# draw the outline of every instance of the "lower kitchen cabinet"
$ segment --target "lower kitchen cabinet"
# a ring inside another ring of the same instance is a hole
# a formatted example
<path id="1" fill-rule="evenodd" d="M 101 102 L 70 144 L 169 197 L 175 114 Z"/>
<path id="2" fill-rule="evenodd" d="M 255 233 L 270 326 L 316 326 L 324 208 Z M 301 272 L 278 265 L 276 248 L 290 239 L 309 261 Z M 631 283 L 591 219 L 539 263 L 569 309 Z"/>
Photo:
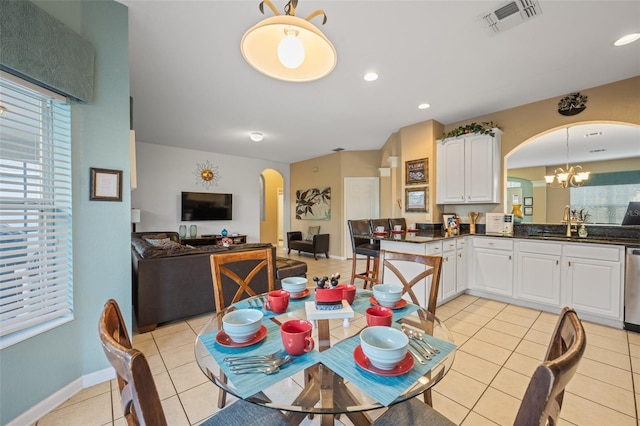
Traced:
<path id="1" fill-rule="evenodd" d="M 457 292 L 456 285 L 456 275 L 457 271 L 456 264 L 456 240 L 452 239 L 443 242 L 442 255 L 442 266 L 439 293 L 439 300 L 442 301 L 448 300 L 456 296 Z"/>
<path id="2" fill-rule="evenodd" d="M 554 307 L 560 306 L 561 300 L 560 290 L 562 245 L 557 243 L 517 241 L 515 247 L 514 294 L 516 298 L 550 305 Z"/>
<path id="3" fill-rule="evenodd" d="M 587 247 L 583 244 L 565 245 L 563 252 L 563 284 L 565 304 L 573 307 L 579 312 L 586 312 L 613 319 L 622 319 L 623 315 L 622 303 L 624 286 L 623 285 L 624 249 L 620 247 L 593 245 Z"/>
<path id="4" fill-rule="evenodd" d="M 467 263 L 468 259 L 467 252 L 467 238 L 459 238 L 456 242 L 456 292 L 459 294 L 465 291 L 468 287 L 468 267 L 469 267 Z"/>
<path id="5" fill-rule="evenodd" d="M 474 288 L 486 292 L 511 297 L 513 293 L 513 241 L 509 239 L 505 239 L 485 237 L 474 237 L 472 241 L 473 246 L 472 267 L 472 278 L 470 281 L 470 288 Z"/>

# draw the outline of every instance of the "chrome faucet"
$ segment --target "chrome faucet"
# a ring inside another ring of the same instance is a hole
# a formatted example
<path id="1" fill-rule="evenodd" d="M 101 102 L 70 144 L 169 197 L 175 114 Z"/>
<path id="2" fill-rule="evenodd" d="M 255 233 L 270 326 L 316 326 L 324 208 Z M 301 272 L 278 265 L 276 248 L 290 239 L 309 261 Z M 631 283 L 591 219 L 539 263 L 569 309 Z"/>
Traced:
<path id="1" fill-rule="evenodd" d="M 566 234 L 567 238 L 572 236 L 571 221 L 571 217 L 570 206 L 566 205 L 564 208 L 562 223 L 566 222 L 567 224 Z"/>

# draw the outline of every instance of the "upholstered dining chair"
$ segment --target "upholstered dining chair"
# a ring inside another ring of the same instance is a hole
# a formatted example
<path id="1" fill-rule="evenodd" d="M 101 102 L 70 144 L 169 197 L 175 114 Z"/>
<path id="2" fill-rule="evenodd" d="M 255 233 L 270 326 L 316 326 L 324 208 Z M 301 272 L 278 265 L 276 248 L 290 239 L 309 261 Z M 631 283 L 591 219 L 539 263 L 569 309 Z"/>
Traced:
<path id="1" fill-rule="evenodd" d="M 121 398 L 124 417 L 129 426 L 166 426 L 167 422 L 149 365 L 143 353 L 131 347 L 131 342 L 118 305 L 115 300 L 109 299 L 105 305 L 99 323 L 99 334 L 104 351 L 110 363 L 115 368 Z M 281 412 L 274 409 L 259 406 L 243 400 L 239 400 L 201 423 L 202 426 L 227 425 L 242 426 L 257 419 L 271 425 L 287 425 L 291 424 Z"/>
<path id="2" fill-rule="evenodd" d="M 265 291 L 273 291 L 275 287 L 275 268 L 272 248 L 264 249 L 239 252 L 233 252 L 217 253 L 210 256 L 212 278 L 216 311 L 220 312 L 228 306 L 246 297 L 255 296 Z M 226 391 L 219 389 L 218 408 L 224 408 L 226 401 Z M 267 288 L 256 292 L 254 282 L 267 280 Z M 221 371 L 220 378 L 226 382 L 226 376 Z"/>
<path id="3" fill-rule="evenodd" d="M 429 285 L 429 295 L 426 308 L 431 314 L 435 315 L 442 265 L 442 256 L 437 256 L 405 253 L 385 250 L 380 250 L 379 271 L 380 282 L 385 282 L 385 273 L 387 277 L 392 274 L 399 280 L 403 287 L 402 294 L 408 294 L 413 303 L 424 307 L 424 303 L 418 299 L 413 290 L 414 286 L 431 276 L 431 281 Z M 403 273 L 402 268 L 409 263 L 418 264 L 423 266 L 415 273 Z M 429 389 L 423 393 L 424 402 L 431 406 L 432 402 L 431 390 Z"/>
<path id="4" fill-rule="evenodd" d="M 363 279 L 363 287 L 365 290 L 370 282 L 373 285 L 378 283 L 378 262 L 380 250 L 379 245 L 372 243 L 370 223 L 368 219 L 362 219 L 358 220 L 347 220 L 352 246 L 352 270 L 350 283 L 354 284 L 355 279 Z M 365 271 L 358 273 L 356 272 L 357 266 L 357 255 L 366 256 Z M 365 235 L 368 237 L 361 237 Z"/>
<path id="5" fill-rule="evenodd" d="M 536 368 L 526 390 L 514 422 L 514 426 L 555 426 L 561 410 L 565 388 L 576 372 L 586 347 L 586 337 L 584 329 L 575 311 L 569 307 L 565 307 L 560 314 L 543 363 Z M 374 426 L 385 426 L 419 424 L 426 424 L 439 426 L 452 425 L 456 424 L 426 404 L 413 398 L 408 401 L 394 405 L 374 422 Z"/>

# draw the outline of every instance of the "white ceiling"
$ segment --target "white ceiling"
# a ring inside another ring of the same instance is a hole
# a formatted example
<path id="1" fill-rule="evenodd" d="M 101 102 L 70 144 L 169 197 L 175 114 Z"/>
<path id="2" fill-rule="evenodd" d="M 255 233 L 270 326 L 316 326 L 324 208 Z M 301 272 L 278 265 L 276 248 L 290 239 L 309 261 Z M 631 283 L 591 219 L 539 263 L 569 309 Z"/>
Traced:
<path id="1" fill-rule="evenodd" d="M 504 1 L 407 1 L 401 0 L 379 1 L 298 1 L 297 16 L 305 17 L 320 7 L 326 12 L 329 21 L 322 27 L 320 17 L 313 20 L 334 44 L 338 53 L 338 63 L 331 75 L 311 83 L 287 83 L 269 78 L 252 69 L 241 56 L 239 45 L 243 32 L 271 13 L 266 7 L 264 16 L 260 14 L 257 0 L 201 1 L 120 0 L 129 7 L 130 72 L 134 127 L 138 141 L 290 163 L 324 155 L 339 147 L 349 151 L 379 149 L 391 134 L 405 126 L 431 119 L 447 124 L 537 101 L 640 75 L 640 42 L 617 48 L 611 43 L 629 32 L 640 32 L 640 1 L 540 1 L 542 15 L 498 34 L 491 34 L 480 16 L 503 5 Z M 376 82 L 365 82 L 361 76 L 373 69 L 381 76 Z M 249 140 L 250 131 L 263 131 L 265 139 L 258 143 Z M 287 0 L 273 0 L 274 5 L 281 12 Z M 431 103 L 430 109 L 417 110 L 418 103 Z"/>

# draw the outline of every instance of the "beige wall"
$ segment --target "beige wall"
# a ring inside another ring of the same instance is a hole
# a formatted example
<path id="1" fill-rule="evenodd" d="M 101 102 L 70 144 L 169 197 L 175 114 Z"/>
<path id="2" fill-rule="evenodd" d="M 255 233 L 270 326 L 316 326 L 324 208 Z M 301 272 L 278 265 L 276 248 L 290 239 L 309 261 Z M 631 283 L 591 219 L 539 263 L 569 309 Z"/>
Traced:
<path id="1" fill-rule="evenodd" d="M 531 139 L 554 130 L 576 124 L 581 124 L 593 122 L 628 123 L 640 125 L 640 76 L 597 87 L 579 90 L 581 94 L 588 96 L 587 108 L 578 115 L 566 117 L 557 112 L 557 106 L 560 99 L 569 94 L 560 94 L 556 97 L 506 110 L 493 113 L 446 125 L 444 129 L 447 132 L 459 126 L 474 122 L 487 122 L 492 121 L 500 126 L 503 131 L 501 149 L 503 158 L 519 145 Z M 553 209 L 549 208 L 548 211 L 556 211 L 558 205 L 564 206 L 568 203 L 562 194 L 552 194 L 548 200 Z M 489 211 L 502 212 L 504 207 L 502 202 Z M 548 222 L 553 222 L 555 217 L 547 217 Z M 501 178 L 506 181 L 504 172 Z M 503 161 L 503 171 L 506 165 Z"/>
<path id="2" fill-rule="evenodd" d="M 291 178 L 289 189 L 291 196 L 291 230 L 301 230 L 305 236 L 309 226 L 320 226 L 320 233 L 330 233 L 330 255 L 343 258 L 343 228 L 346 220 L 343 215 L 343 182 L 345 177 L 379 177 L 380 151 L 367 151 L 339 152 L 316 158 L 291 164 L 290 174 Z M 301 220 L 295 218 L 295 209 L 296 191 L 312 188 L 321 188 L 331 187 L 331 219 L 327 221 Z"/>
<path id="3" fill-rule="evenodd" d="M 559 100 L 568 94 L 560 94 L 556 97 L 446 125 L 433 121 L 427 121 L 404 127 L 390 135 L 379 151 L 343 152 L 297 163 L 291 164 L 291 179 L 292 219 L 291 228 L 305 231 L 310 221 L 299 221 L 295 219 L 295 190 L 313 187 L 332 186 L 332 219 L 322 230 L 331 233 L 331 253 L 339 255 L 342 249 L 342 196 L 343 176 L 378 177 L 378 167 L 390 167 L 387 159 L 391 156 L 399 156 L 398 169 L 392 170 L 390 177 L 381 179 L 381 216 L 394 216 L 398 214 L 407 217 L 408 221 L 440 223 L 443 206 L 435 205 L 436 193 L 435 175 L 436 171 L 435 142 L 443 133 L 472 122 L 492 121 L 500 126 L 503 131 L 501 149 L 503 158 L 519 145 L 542 134 L 577 123 L 604 122 L 640 124 L 640 76 L 597 87 L 578 90 L 582 94 L 588 96 L 587 108 L 578 115 L 570 117 L 562 116 L 556 111 Z M 430 215 L 416 214 L 407 215 L 394 204 L 400 193 L 404 207 L 404 161 L 429 157 L 429 183 Z M 502 203 L 452 206 L 446 205 L 446 211 L 456 213 L 467 223 L 467 211 L 502 212 L 504 208 Z M 551 199 L 551 205 L 565 205 L 566 201 Z M 506 182 L 506 176 L 502 172 L 502 181 Z M 485 222 L 482 215 L 479 222 Z"/>
<path id="4" fill-rule="evenodd" d="M 278 171 L 271 169 L 265 169 L 262 173 L 265 183 L 264 203 L 265 207 L 265 220 L 260 222 L 260 242 L 269 242 L 277 246 L 278 242 L 278 187 L 283 189 L 284 181 L 282 176 Z"/>

